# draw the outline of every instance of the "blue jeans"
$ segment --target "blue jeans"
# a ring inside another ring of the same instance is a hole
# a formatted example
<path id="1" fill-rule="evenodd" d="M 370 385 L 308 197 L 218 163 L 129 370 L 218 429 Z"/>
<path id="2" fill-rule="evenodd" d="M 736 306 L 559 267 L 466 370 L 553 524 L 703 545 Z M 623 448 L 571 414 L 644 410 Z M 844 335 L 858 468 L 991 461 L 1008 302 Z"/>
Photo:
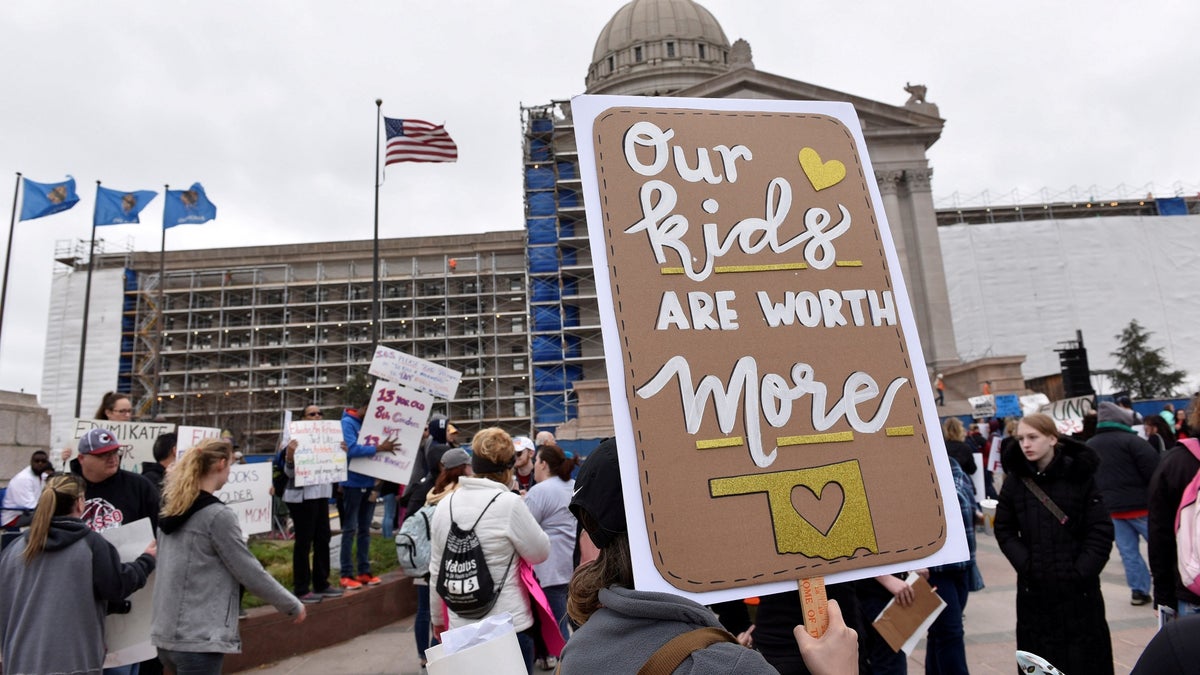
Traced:
<path id="1" fill-rule="evenodd" d="M 556 585 L 543 587 L 543 591 L 546 597 L 551 610 L 556 620 L 559 629 L 564 641 L 568 640 L 570 635 L 567 615 L 566 611 L 568 591 L 568 584 Z"/>
<path id="2" fill-rule="evenodd" d="M 1116 545 L 1121 557 L 1127 583 L 1132 592 L 1149 593 L 1151 586 L 1151 576 L 1146 563 L 1142 557 L 1139 547 L 1139 537 L 1148 540 L 1147 516 L 1137 518 L 1127 519 L 1111 519 L 1114 525 Z"/>
<path id="3" fill-rule="evenodd" d="M 102 671 L 103 675 L 138 675 L 140 668 L 140 662 L 128 665 L 116 667 L 104 668 Z"/>
<path id="4" fill-rule="evenodd" d="M 159 648 L 158 653 L 161 661 L 178 675 L 221 675 L 224 653 L 196 652 L 189 652 L 170 650 Z"/>
<path id="5" fill-rule="evenodd" d="M 389 494 L 382 497 L 384 505 L 384 512 L 382 526 L 382 535 L 390 541 L 393 537 L 393 523 L 395 522 L 397 501 L 397 496 L 394 494 Z"/>
<path id="6" fill-rule="evenodd" d="M 430 646 L 440 644 L 436 638 L 432 638 L 430 630 L 431 619 L 430 606 L 430 587 L 426 585 L 416 585 L 417 595 L 417 610 L 414 622 L 414 633 L 418 654 L 423 664 L 426 660 L 426 651 Z"/>
<path id="7" fill-rule="evenodd" d="M 357 488 L 343 487 L 343 510 L 340 555 L 340 577 L 355 577 L 355 569 L 352 563 L 352 550 L 357 542 L 357 574 L 370 574 L 369 546 L 370 542 L 370 530 L 375 504 L 367 500 L 372 488 Z"/>
<path id="8" fill-rule="evenodd" d="M 1187 602 L 1186 601 L 1181 600 L 1177 602 L 1177 618 L 1181 618 L 1187 616 L 1200 615 L 1200 605 Z"/>
<path id="9" fill-rule="evenodd" d="M 925 674 L 930 675 L 965 675 L 969 672 L 966 659 L 964 637 L 963 614 L 968 598 L 971 569 L 960 570 L 930 571 L 929 582 L 947 605 L 930 627 L 927 636 L 927 651 L 925 659 Z"/>
<path id="10" fill-rule="evenodd" d="M 527 674 L 532 675 L 533 671 L 535 646 L 535 641 L 531 633 L 533 629 L 526 629 L 528 630 L 516 633 L 517 640 L 520 647 L 526 668 Z"/>

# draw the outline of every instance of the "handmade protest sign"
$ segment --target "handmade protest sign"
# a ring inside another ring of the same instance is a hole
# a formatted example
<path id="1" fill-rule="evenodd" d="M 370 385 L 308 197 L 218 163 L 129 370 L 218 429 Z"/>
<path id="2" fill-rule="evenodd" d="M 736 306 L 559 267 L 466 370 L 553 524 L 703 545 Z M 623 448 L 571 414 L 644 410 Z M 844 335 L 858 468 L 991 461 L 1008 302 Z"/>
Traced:
<path id="1" fill-rule="evenodd" d="M 378 452 L 369 457 L 357 457 L 350 460 L 349 470 L 400 484 L 406 484 L 410 477 L 423 432 L 429 417 L 433 398 L 427 394 L 392 382 L 377 380 L 369 405 L 365 409 L 358 444 L 375 446 L 389 438 L 395 441 L 395 452 Z"/>
<path id="2" fill-rule="evenodd" d="M 228 481 L 214 496 L 231 508 L 237 517 L 243 536 L 271 531 L 272 502 L 270 493 L 272 465 L 266 461 L 249 464 L 231 464 Z"/>
<path id="3" fill-rule="evenodd" d="M 384 380 L 404 385 L 442 399 L 453 399 L 461 378 L 461 373 L 385 346 L 378 345 L 368 372 L 372 375 Z"/>
<path id="4" fill-rule="evenodd" d="M 177 429 L 176 452 L 177 458 L 182 456 L 186 451 L 192 448 L 201 441 L 208 438 L 220 438 L 221 434 L 221 429 L 213 427 L 200 427 L 181 425 Z"/>
<path id="5" fill-rule="evenodd" d="M 1079 432 L 1083 429 L 1083 419 L 1087 413 L 1094 411 L 1092 398 L 1088 396 L 1080 396 L 1042 404 L 1039 412 L 1046 414 L 1053 418 L 1060 432 L 1067 435 Z"/>
<path id="6" fill-rule="evenodd" d="M 288 423 L 287 430 L 288 439 L 297 441 L 297 448 L 294 456 L 295 486 L 305 486 L 346 481 L 347 473 L 347 463 L 346 452 L 342 449 L 343 435 L 340 421 L 313 421 L 303 420 Z"/>
<path id="7" fill-rule="evenodd" d="M 76 446 L 79 439 L 91 429 L 97 427 L 106 429 L 112 432 L 122 446 L 121 469 L 140 473 L 142 462 L 153 462 L 153 444 L 162 433 L 174 432 L 176 428 L 175 424 L 148 422 L 125 422 L 76 418 L 72 426 L 72 437 Z"/>
<path id="8" fill-rule="evenodd" d="M 144 661 L 156 657 L 157 651 L 150 641 L 152 618 L 152 600 L 155 576 L 152 572 L 144 586 L 127 598 L 130 608 L 128 612 L 108 614 L 105 618 L 105 640 L 107 652 L 103 667 L 111 668 Z M 154 534 L 148 518 L 143 518 L 126 524 L 101 531 L 101 535 L 113 545 L 123 563 L 131 562 L 143 553 L 154 538 Z"/>
<path id="9" fill-rule="evenodd" d="M 993 395 L 988 394 L 968 398 L 968 402 L 972 407 L 972 417 L 977 420 L 982 419 L 987 419 L 996 416 L 997 412 L 996 400 Z"/>
<path id="10" fill-rule="evenodd" d="M 965 539 L 955 496 L 914 322 L 856 114 L 849 104 L 583 96 L 572 99 L 575 122 L 633 557 L 637 588 L 703 595 L 705 602 L 795 588 L 798 579 L 823 575 L 837 581 L 967 558 Z"/>

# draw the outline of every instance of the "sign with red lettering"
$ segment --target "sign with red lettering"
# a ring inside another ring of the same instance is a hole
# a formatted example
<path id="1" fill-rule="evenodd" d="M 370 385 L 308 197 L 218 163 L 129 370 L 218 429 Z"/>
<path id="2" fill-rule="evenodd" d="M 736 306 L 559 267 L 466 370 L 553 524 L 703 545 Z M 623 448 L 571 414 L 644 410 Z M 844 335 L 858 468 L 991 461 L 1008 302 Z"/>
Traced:
<path id="1" fill-rule="evenodd" d="M 370 402 L 365 409 L 358 444 L 375 446 L 389 437 L 395 441 L 395 452 L 378 452 L 369 457 L 356 457 L 350 460 L 349 470 L 403 485 L 409 481 L 423 431 L 430 415 L 433 398 L 429 394 L 392 382 L 377 380 Z"/>
<path id="2" fill-rule="evenodd" d="M 796 580 L 817 576 L 842 580 L 966 558 L 965 538 L 915 325 L 856 112 L 850 104 L 580 96 L 572 105 L 626 501 L 637 588 L 736 597 L 796 587 Z"/>

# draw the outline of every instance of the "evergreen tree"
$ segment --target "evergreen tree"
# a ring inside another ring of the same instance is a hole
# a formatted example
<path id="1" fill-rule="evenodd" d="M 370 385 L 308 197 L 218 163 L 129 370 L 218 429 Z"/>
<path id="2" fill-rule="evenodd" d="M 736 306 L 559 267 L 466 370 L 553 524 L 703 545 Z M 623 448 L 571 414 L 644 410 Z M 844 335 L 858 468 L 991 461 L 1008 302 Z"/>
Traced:
<path id="1" fill-rule="evenodd" d="M 1164 348 L 1152 349 L 1148 342 L 1153 333 L 1146 331 L 1135 319 L 1116 336 L 1119 346 L 1111 355 L 1117 359 L 1118 367 L 1108 372 L 1115 390 L 1128 390 L 1134 398 L 1145 399 L 1170 397 L 1175 395 L 1175 390 L 1184 380 L 1186 372 L 1177 370 L 1169 370 L 1170 366 L 1163 354 Z"/>

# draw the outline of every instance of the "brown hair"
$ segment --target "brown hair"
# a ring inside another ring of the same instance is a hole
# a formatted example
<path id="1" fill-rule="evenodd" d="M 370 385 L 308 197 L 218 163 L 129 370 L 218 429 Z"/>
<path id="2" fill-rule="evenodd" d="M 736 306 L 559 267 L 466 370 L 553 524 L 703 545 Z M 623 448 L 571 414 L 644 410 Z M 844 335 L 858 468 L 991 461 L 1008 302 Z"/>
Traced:
<path id="1" fill-rule="evenodd" d="M 70 515 L 76 502 L 85 495 L 86 485 L 83 478 L 72 473 L 51 477 L 40 495 L 27 537 L 27 541 L 23 556 L 27 565 L 43 552 L 48 535 L 52 518 Z"/>
<path id="2" fill-rule="evenodd" d="M 472 439 L 471 444 L 473 455 L 487 460 L 496 465 L 510 465 L 508 469 L 498 472 L 476 472 L 476 477 L 490 479 L 508 487 L 512 479 L 513 470 L 511 466 L 515 455 L 515 449 L 511 436 L 505 431 L 498 427 L 490 427 L 480 430 Z"/>
<path id="3" fill-rule="evenodd" d="M 567 603 L 567 612 L 572 621 L 582 626 L 601 605 L 598 595 L 601 590 L 613 585 L 625 588 L 633 588 L 633 573 L 627 533 L 619 533 L 614 536 L 607 546 L 601 549 L 596 559 L 577 568 L 569 583 Z M 581 515 L 584 520 L 591 520 L 586 512 Z"/>
<path id="4" fill-rule="evenodd" d="M 562 449 L 556 445 L 543 445 L 537 449 L 537 457 L 546 463 L 552 474 L 564 481 L 569 481 L 577 460 L 573 458 L 568 459 Z"/>
<path id="5" fill-rule="evenodd" d="M 221 459 L 232 460 L 232 447 L 226 440 L 218 438 L 208 438 L 186 451 L 166 475 L 162 496 L 162 516 L 175 516 L 183 514 L 194 503 L 200 492 L 200 480 L 211 471 Z"/>
<path id="6" fill-rule="evenodd" d="M 1196 394 L 1192 399 L 1189 404 L 1187 421 L 1189 426 L 1192 430 L 1190 433 L 1196 433 L 1200 428 L 1200 394 Z"/>
<path id="7" fill-rule="evenodd" d="M 119 400 L 125 399 L 130 400 L 132 405 L 132 400 L 128 394 L 113 391 L 109 391 L 104 395 L 100 404 L 94 416 L 95 420 L 109 420 L 105 411 L 113 410 Z"/>
<path id="8" fill-rule="evenodd" d="M 469 465 L 466 464 L 448 469 L 442 468 L 437 477 L 432 491 L 435 493 L 443 492 L 449 484 L 457 484 L 459 479 L 466 474 Z"/>
<path id="9" fill-rule="evenodd" d="M 962 421 L 956 417 L 951 417 L 946 419 L 943 425 L 943 436 L 946 441 L 964 441 L 966 434 Z"/>
<path id="10" fill-rule="evenodd" d="M 1025 416 L 1020 420 L 1020 424 L 1023 424 L 1033 429 L 1042 435 L 1051 436 L 1057 440 L 1061 435 L 1054 420 L 1050 416 L 1040 413 L 1034 413 Z"/>

